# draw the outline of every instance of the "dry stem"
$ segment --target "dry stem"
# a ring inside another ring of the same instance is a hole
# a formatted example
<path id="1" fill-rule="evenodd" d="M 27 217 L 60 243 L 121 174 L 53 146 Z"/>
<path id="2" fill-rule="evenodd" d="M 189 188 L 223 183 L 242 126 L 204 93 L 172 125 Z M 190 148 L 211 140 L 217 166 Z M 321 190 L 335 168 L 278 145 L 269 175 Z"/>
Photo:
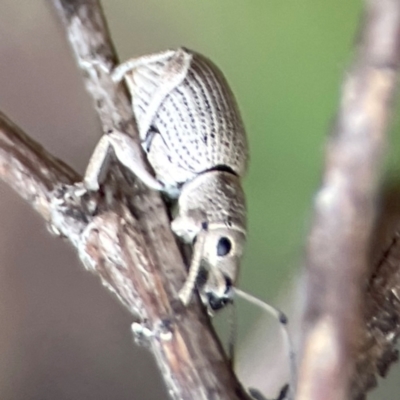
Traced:
<path id="1" fill-rule="evenodd" d="M 106 286 L 115 293 L 137 320 L 133 326 L 136 338 L 147 345 L 154 354 L 165 380 L 170 395 L 176 399 L 246 399 L 247 395 L 233 373 L 218 339 L 197 298 L 186 308 L 181 305 L 177 296 L 186 276 L 184 264 L 175 239 L 171 232 L 164 204 L 158 194 L 149 190 L 115 164 L 102 189 L 97 193 L 85 193 L 80 185 L 69 186 L 80 179 L 78 175 L 31 140 L 4 117 L 0 114 L 0 176 L 35 208 L 51 226 L 54 231 L 67 238 L 77 250 L 81 259 L 86 267 L 99 275 Z M 122 85 L 116 87 L 104 69 L 113 70 L 117 61 L 99 2 L 95 0 L 54 0 L 76 59 L 83 72 L 87 89 L 92 97 L 104 131 L 120 130 L 137 137 L 127 92 Z"/>
<path id="2" fill-rule="evenodd" d="M 323 185 L 316 198 L 314 219 L 309 242 L 307 262 L 307 308 L 304 317 L 305 336 L 298 385 L 298 399 L 337 399 L 345 397 L 349 388 L 353 362 L 357 359 L 357 372 L 351 384 L 351 397 L 359 399 L 363 397 L 377 371 L 381 373 L 393 359 L 395 341 L 399 335 L 400 289 L 398 271 L 399 259 L 397 238 L 373 275 L 367 290 L 367 326 L 361 330 L 361 290 L 366 270 L 370 233 L 375 215 L 374 201 L 377 191 L 377 177 L 385 142 L 385 133 L 399 62 L 400 2 L 396 0 L 369 0 L 360 40 L 358 55 L 345 83 L 337 123 L 329 143 Z M 76 248 L 85 266 L 96 273 L 138 320 L 134 325 L 136 337 L 148 346 L 155 355 L 171 395 L 176 399 L 243 399 L 247 397 L 231 370 L 220 345 L 197 299 L 190 307 L 184 308 L 176 298 L 185 278 L 185 269 L 168 221 L 164 205 L 157 193 L 151 192 L 115 165 L 100 193 L 84 194 L 80 186 L 69 186 L 81 179 L 75 172 L 30 139 L 4 116 L 0 113 L 0 177 L 29 202 L 58 233 L 66 237 Z M 112 83 L 103 68 L 112 70 L 117 61 L 98 0 L 53 0 L 61 16 L 78 64 L 84 73 L 86 87 L 93 98 L 104 132 L 115 129 L 137 136 L 126 91 Z M 363 345 L 355 347 L 357 341 Z"/>
<path id="3" fill-rule="evenodd" d="M 306 311 L 303 319 L 304 337 L 298 385 L 298 399 L 342 399 L 347 397 L 354 363 L 354 356 L 360 335 L 362 317 L 363 285 L 367 272 L 371 230 L 375 219 L 379 172 L 385 147 L 389 113 L 394 95 L 400 54 L 400 2 L 396 0 L 371 0 L 366 2 L 367 7 L 358 45 L 358 53 L 344 84 L 341 104 L 336 123 L 328 144 L 323 182 L 315 201 L 315 213 L 308 246 L 306 280 Z"/>

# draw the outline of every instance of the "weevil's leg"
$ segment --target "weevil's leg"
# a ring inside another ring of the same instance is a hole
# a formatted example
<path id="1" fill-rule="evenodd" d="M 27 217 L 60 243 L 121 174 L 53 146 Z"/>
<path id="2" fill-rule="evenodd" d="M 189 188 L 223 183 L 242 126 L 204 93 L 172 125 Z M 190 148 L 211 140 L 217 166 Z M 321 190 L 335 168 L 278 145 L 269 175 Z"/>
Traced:
<path id="1" fill-rule="evenodd" d="M 189 304 L 193 291 L 195 287 L 197 278 L 199 274 L 201 263 L 201 259 L 205 240 L 205 236 L 206 232 L 202 231 L 196 236 L 198 237 L 194 246 L 191 264 L 189 269 L 189 273 L 183 286 L 179 293 L 179 297 L 181 301 L 185 306 Z"/>
<path id="2" fill-rule="evenodd" d="M 258 389 L 252 388 L 248 388 L 248 391 L 251 397 L 255 400 L 268 400 Z"/>
<path id="3" fill-rule="evenodd" d="M 119 82 L 125 77 L 134 99 L 135 95 L 135 83 L 131 72 L 137 73 L 147 81 L 146 89 L 152 91 L 151 96 L 151 100 L 146 107 L 145 113 L 141 116 L 139 126 L 141 137 L 143 139 L 144 134 L 148 132 L 155 117 L 163 101 L 186 77 L 192 61 L 193 54 L 182 48 L 179 49 L 133 59 L 129 60 L 117 67 L 112 73 L 112 78 L 115 82 Z M 155 65 L 156 62 L 164 62 L 164 65 L 160 66 Z"/>
<path id="4" fill-rule="evenodd" d="M 110 160 L 111 152 L 109 141 L 106 135 L 103 135 L 100 140 L 96 146 L 87 166 L 85 173 L 83 182 L 85 187 L 90 190 L 95 191 L 99 190 L 99 184 L 103 181 L 104 177 L 109 165 Z"/>
<path id="5" fill-rule="evenodd" d="M 171 228 L 174 233 L 178 236 L 185 242 L 189 244 L 193 242 L 194 238 L 200 234 L 203 228 L 201 222 L 205 220 L 206 216 L 201 211 L 195 210 L 191 210 L 190 216 L 186 215 L 184 211 L 181 210 L 181 205 L 179 205 L 179 214 L 175 217 L 171 223 Z"/>
<path id="6" fill-rule="evenodd" d="M 166 60 L 174 55 L 175 50 L 169 50 L 162 52 L 139 57 L 130 59 L 122 63 L 116 67 L 113 71 L 111 75 L 114 82 L 120 82 L 124 77 L 127 73 L 141 66 Z"/>
<path id="7" fill-rule="evenodd" d="M 84 182 L 85 186 L 91 190 L 97 190 L 102 179 L 108 167 L 110 156 L 113 152 L 119 161 L 134 174 L 144 183 L 151 188 L 158 190 L 162 190 L 163 186 L 149 171 L 143 156 L 143 151 L 140 146 L 129 136 L 121 132 L 115 131 L 109 134 L 103 135 L 95 149 L 85 173 Z"/>
<path id="8" fill-rule="evenodd" d="M 275 400 L 283 400 L 287 399 L 290 394 L 289 389 L 290 391 L 290 386 L 287 384 L 283 386 L 279 394 L 277 399 Z"/>
<path id="9" fill-rule="evenodd" d="M 290 382 L 288 395 L 288 399 L 290 400 L 294 399 L 295 395 L 295 387 L 297 374 L 296 367 L 296 358 L 293 347 L 287 327 L 287 318 L 285 314 L 276 308 L 265 302 L 237 288 L 233 288 L 235 294 L 242 298 L 259 307 L 267 312 L 273 316 L 279 321 L 283 336 L 285 341 L 285 345 L 287 349 L 288 353 L 290 370 Z"/>
<path id="10" fill-rule="evenodd" d="M 112 80 L 117 83 L 121 81 L 128 73 L 143 66 L 147 67 L 150 71 L 152 64 L 159 62 L 165 62 L 165 64 L 162 68 L 162 73 L 160 77 L 163 83 L 159 85 L 161 93 L 167 92 L 167 94 L 175 87 L 180 84 L 187 75 L 187 72 L 191 64 L 193 54 L 182 48 L 166 51 L 164 52 L 132 59 L 126 61 L 118 66 L 112 71 L 111 76 Z M 146 69 L 141 69 L 141 74 L 146 74 Z M 152 78 L 149 74 L 149 79 L 154 79 L 154 77 Z"/>
<path id="11" fill-rule="evenodd" d="M 121 132 L 114 132 L 105 136 L 109 137 L 108 138 L 118 160 L 133 173 L 144 183 L 149 187 L 158 190 L 162 190 L 163 186 L 149 171 L 143 156 L 143 151 L 140 145 L 129 136 Z"/>

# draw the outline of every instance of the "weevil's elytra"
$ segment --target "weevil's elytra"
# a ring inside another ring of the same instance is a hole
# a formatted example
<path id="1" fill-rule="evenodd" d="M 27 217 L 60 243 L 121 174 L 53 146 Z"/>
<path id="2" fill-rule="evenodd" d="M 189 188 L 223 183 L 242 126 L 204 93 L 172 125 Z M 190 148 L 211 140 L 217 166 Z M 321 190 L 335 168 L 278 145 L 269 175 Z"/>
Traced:
<path id="1" fill-rule="evenodd" d="M 140 150 L 132 139 L 119 131 L 103 136 L 96 149 L 85 174 L 85 182 L 88 188 L 96 189 L 107 158 L 111 150 L 122 163 L 150 187 L 163 190 L 171 198 L 178 198 L 178 214 L 172 222 L 172 230 L 185 241 L 193 244 L 193 254 L 188 277 L 180 293 L 181 302 L 188 304 L 200 270 L 207 271 L 199 288 L 202 299 L 208 306 L 209 310 L 221 308 L 232 299 L 232 286 L 236 281 L 246 238 L 246 215 L 245 198 L 240 181 L 246 171 L 248 160 L 248 147 L 244 127 L 235 98 L 222 72 L 206 57 L 186 49 L 181 48 L 126 61 L 112 72 L 112 77 L 115 82 L 125 79 L 131 93 L 133 110 L 145 154 L 154 171 L 155 177 L 147 170 Z"/>
<path id="2" fill-rule="evenodd" d="M 159 54 L 158 58 L 149 56 L 149 62 L 140 62 L 141 58 L 137 59 L 137 67 L 128 70 L 124 76 L 132 94 L 132 104 L 142 140 L 147 144 L 148 158 L 156 173 L 157 179 L 169 186 L 173 187 L 188 181 L 206 170 L 220 166 L 231 169 L 239 176 L 243 176 L 247 168 L 248 150 L 245 132 L 236 101 L 222 73 L 212 62 L 203 56 L 184 49 Z"/>

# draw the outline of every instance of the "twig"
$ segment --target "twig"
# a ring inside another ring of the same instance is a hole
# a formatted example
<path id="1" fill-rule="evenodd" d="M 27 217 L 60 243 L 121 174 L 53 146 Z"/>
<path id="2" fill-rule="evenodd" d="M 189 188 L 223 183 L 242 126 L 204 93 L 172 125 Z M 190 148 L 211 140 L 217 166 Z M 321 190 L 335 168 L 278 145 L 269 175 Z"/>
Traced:
<path id="1" fill-rule="evenodd" d="M 197 297 L 187 309 L 178 300 L 178 292 L 185 279 L 185 268 L 174 237 L 171 232 L 164 204 L 158 194 L 147 189 L 131 176 L 127 176 L 116 166 L 107 177 L 102 192 L 87 194 L 79 185 L 69 186 L 80 179 L 78 175 L 31 140 L 0 114 L 0 178 L 7 182 L 40 213 L 56 232 L 68 239 L 78 251 L 85 266 L 99 275 L 106 286 L 113 291 L 138 321 L 133 327 L 136 338 L 147 345 L 154 354 L 165 380 L 170 395 L 176 399 L 248 399 L 247 395 L 231 370 L 223 350 Z M 113 84 L 103 67 L 111 70 L 115 65 L 117 59 L 110 40 L 99 2 L 94 0 L 53 0 L 64 24 L 78 64 L 83 70 L 86 86 L 93 99 L 104 130 L 118 129 L 137 137 L 127 94 L 124 89 Z"/>
<path id="2" fill-rule="evenodd" d="M 371 0 L 366 2 L 367 7 L 360 38 L 357 56 L 344 84 L 341 105 L 334 130 L 328 144 L 326 163 L 322 186 L 316 197 L 314 218 L 308 244 L 306 279 L 306 310 L 303 320 L 304 336 L 298 384 L 298 399 L 322 399 L 328 400 L 347 398 L 354 360 L 355 345 L 361 326 L 361 314 L 362 290 L 367 271 L 370 234 L 375 216 L 375 199 L 378 187 L 377 180 L 385 146 L 389 112 L 394 94 L 400 51 L 400 2 L 396 0 Z"/>
<path id="3" fill-rule="evenodd" d="M 78 174 L 61 161 L 52 156 L 48 153 L 38 144 L 32 140 L 20 129 L 7 118 L 4 114 L 0 112 L 0 178 L 8 184 L 37 210 L 47 222 L 50 220 L 50 205 L 52 194 L 56 184 L 71 184 L 81 179 Z"/>

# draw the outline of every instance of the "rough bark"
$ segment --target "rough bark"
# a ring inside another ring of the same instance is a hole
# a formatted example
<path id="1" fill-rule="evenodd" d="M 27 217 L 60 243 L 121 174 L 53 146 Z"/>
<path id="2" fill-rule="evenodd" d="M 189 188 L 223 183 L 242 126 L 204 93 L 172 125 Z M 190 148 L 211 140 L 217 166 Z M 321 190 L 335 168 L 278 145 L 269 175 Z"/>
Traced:
<path id="1" fill-rule="evenodd" d="M 234 375 L 220 343 L 196 295 L 189 307 L 183 307 L 177 297 L 186 277 L 186 270 L 174 236 L 171 232 L 165 206 L 159 194 L 146 188 L 131 175 L 114 163 L 99 192 L 88 194 L 78 182 L 82 178 L 31 140 L 4 116 L 0 114 L 0 176 L 42 215 L 54 232 L 68 239 L 76 249 L 86 268 L 99 275 L 104 285 L 111 290 L 134 316 L 133 330 L 136 338 L 153 352 L 165 380 L 170 395 L 176 399 L 246 399 L 247 395 Z M 123 85 L 115 86 L 107 72 L 115 67 L 117 59 L 99 2 L 94 0 L 54 0 L 78 65 L 82 70 L 86 87 L 93 100 L 104 132 L 111 130 L 123 131 L 138 139 L 127 93 Z"/>

